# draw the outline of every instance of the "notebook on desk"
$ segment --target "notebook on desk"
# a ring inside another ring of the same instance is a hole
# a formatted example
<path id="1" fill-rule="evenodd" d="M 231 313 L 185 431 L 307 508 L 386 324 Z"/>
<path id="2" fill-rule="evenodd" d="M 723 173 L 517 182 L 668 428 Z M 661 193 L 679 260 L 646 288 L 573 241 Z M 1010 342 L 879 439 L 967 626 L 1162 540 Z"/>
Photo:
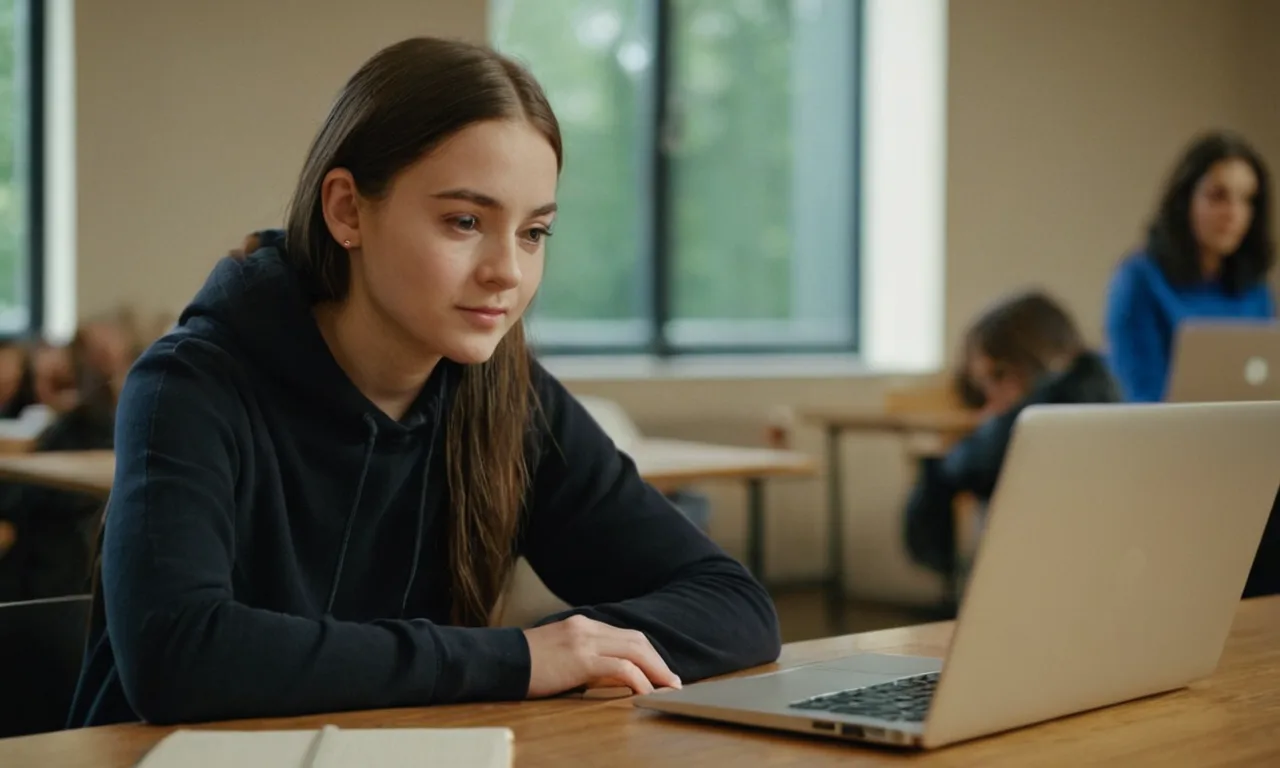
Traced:
<path id="1" fill-rule="evenodd" d="M 212 731 L 178 730 L 159 742 L 138 764 L 137 768 L 208 768 L 227 766 L 243 768 L 352 768 L 357 766 L 375 768 L 510 768 L 513 760 L 513 734 L 508 728 L 465 728 L 443 729 L 417 728 L 349 729 L 326 726 L 319 730 L 275 731 Z"/>

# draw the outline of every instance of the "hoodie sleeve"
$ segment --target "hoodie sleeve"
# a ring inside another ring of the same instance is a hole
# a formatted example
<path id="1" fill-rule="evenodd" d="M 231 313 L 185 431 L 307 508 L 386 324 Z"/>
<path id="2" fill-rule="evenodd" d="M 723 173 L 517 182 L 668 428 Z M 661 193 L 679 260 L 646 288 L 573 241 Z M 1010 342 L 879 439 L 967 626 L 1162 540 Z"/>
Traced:
<path id="1" fill-rule="evenodd" d="M 529 678 L 528 648 L 521 630 L 443 627 L 424 620 L 385 620 L 363 623 L 282 614 L 238 603 L 231 584 L 236 561 L 235 518 L 252 512 L 249 413 L 230 380 L 235 363 L 202 342 L 186 339 L 169 348 L 147 352 L 130 374 L 120 400 L 116 444 L 117 465 L 103 539 L 102 585 L 108 631 L 124 693 L 136 714 L 153 723 L 170 723 L 525 697 Z"/>
<path id="2" fill-rule="evenodd" d="M 535 364 L 535 378 L 547 430 L 535 473 L 523 555 L 551 591 L 576 608 L 544 619 L 545 624 L 576 614 L 616 626 L 642 631 L 678 677 L 687 682 L 774 661 L 780 652 L 779 623 L 770 596 L 740 563 L 726 555 L 656 490 L 642 480 L 632 459 L 620 452 L 582 406 L 551 375 Z"/>
<path id="3" fill-rule="evenodd" d="M 971 493 L 985 501 L 994 491 L 1018 414 L 1027 405 L 1038 401 L 1030 397 L 1009 411 L 989 418 L 972 433 L 954 445 L 943 458 L 926 458 L 919 465 L 919 474 L 906 503 L 903 525 L 904 541 L 908 552 L 914 561 L 942 574 L 952 573 L 955 561 L 954 501 L 962 493 Z"/>
<path id="4" fill-rule="evenodd" d="M 1119 267 L 1112 280 L 1108 295 L 1105 322 L 1110 366 L 1126 400 L 1137 402 L 1156 402 L 1163 399 L 1170 362 L 1169 344 L 1161 326 L 1161 309 L 1147 273 L 1136 260 L 1132 259 Z"/>
<path id="5" fill-rule="evenodd" d="M 1017 420 L 1024 409 L 1034 405 L 1080 403 L 1110 403 L 1118 399 L 1114 380 L 1103 361 L 1093 351 L 1086 351 L 1077 357 L 1067 370 L 1043 377 L 1029 393 L 1011 409 L 987 419 L 977 429 L 954 446 L 929 477 L 933 478 L 937 490 L 923 495 L 940 498 L 947 489 L 952 496 L 962 492 L 970 492 L 983 499 L 989 498 L 994 490 L 1010 444 Z"/>
<path id="6" fill-rule="evenodd" d="M 954 526 L 953 507 L 956 491 L 950 480 L 942 470 L 942 459 L 935 457 L 921 459 L 918 466 L 918 477 L 907 501 L 903 523 L 904 541 L 908 552 L 914 561 L 942 574 L 949 574 L 954 570 L 956 542 Z"/>
<path id="7" fill-rule="evenodd" d="M 969 492 L 985 499 L 993 493 L 1001 469 L 1016 420 L 1022 409 L 1041 400 L 1033 395 L 1026 398 L 1010 410 L 989 418 L 972 433 L 954 445 L 943 459 L 938 469 L 937 477 L 941 485 L 950 489 L 952 498 L 958 493 Z"/>

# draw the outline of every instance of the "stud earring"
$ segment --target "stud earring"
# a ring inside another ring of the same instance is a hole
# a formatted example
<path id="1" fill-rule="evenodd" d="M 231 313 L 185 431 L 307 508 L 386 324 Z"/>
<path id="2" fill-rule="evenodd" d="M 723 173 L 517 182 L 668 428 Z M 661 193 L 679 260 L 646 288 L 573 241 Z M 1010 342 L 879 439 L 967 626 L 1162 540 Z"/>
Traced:
<path id="1" fill-rule="evenodd" d="M 348 239 L 343 241 L 343 243 L 344 247 L 349 248 L 350 248 L 352 244 L 350 240 Z"/>

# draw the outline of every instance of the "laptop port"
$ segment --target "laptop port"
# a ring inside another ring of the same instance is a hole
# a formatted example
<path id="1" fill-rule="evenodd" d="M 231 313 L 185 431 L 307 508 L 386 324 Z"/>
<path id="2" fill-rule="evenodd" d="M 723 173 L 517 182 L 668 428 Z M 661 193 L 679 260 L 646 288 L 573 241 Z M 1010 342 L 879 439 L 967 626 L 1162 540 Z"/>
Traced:
<path id="1" fill-rule="evenodd" d="M 815 730 L 832 731 L 833 733 L 836 729 L 836 724 L 832 722 L 817 721 L 813 721 L 813 726 Z"/>
<path id="2" fill-rule="evenodd" d="M 861 738 L 865 735 L 863 726 L 846 724 L 841 726 L 841 735 L 848 737 Z"/>

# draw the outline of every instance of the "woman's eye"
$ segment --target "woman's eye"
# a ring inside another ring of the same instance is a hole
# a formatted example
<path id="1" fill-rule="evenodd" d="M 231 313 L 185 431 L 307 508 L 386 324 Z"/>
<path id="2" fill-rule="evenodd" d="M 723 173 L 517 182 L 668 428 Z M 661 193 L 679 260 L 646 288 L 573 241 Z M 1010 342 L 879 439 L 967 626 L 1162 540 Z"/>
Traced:
<path id="1" fill-rule="evenodd" d="M 453 222 L 454 226 L 461 230 L 470 232 L 475 230 L 478 226 L 478 220 L 475 216 L 463 215 L 455 218 Z"/>
<path id="2" fill-rule="evenodd" d="M 531 242 L 537 244 L 552 236 L 552 233 L 549 229 L 541 227 L 537 227 L 529 230 L 526 234 L 527 239 Z"/>

